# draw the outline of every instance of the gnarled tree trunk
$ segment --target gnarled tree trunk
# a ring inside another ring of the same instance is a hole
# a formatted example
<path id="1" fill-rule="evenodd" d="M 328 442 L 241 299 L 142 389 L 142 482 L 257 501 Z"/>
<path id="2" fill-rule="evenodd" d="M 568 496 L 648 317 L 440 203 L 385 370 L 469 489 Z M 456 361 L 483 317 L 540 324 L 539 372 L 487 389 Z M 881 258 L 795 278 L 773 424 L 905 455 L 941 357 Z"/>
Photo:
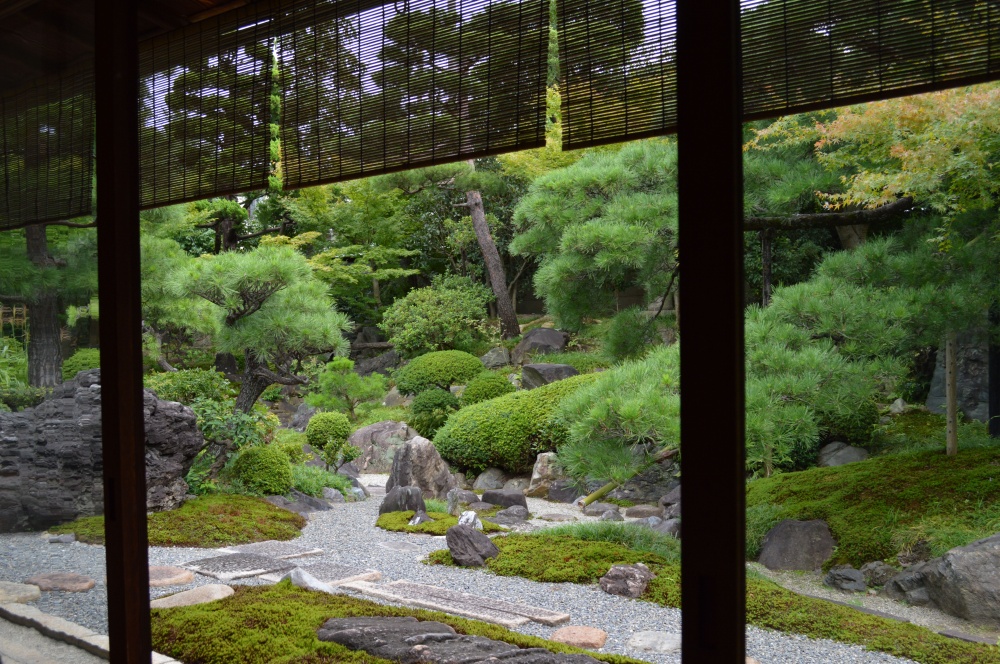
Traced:
<path id="1" fill-rule="evenodd" d="M 474 230 L 486 265 L 496 302 L 497 313 L 501 323 L 502 336 L 506 339 L 514 338 L 520 334 L 520 329 L 507 288 L 505 272 L 487 222 L 481 196 L 478 191 L 473 190 L 466 193 L 467 201 Z"/>

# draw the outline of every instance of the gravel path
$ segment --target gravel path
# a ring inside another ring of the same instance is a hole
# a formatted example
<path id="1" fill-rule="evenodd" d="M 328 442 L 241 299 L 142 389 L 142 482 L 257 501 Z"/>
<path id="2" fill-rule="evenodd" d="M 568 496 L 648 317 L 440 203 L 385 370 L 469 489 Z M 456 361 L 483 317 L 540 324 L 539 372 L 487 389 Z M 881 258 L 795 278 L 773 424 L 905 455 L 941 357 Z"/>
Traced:
<path id="1" fill-rule="evenodd" d="M 624 654 L 659 664 L 676 664 L 681 657 L 628 650 L 625 645 L 632 632 L 646 630 L 680 632 L 681 611 L 603 593 L 598 586 L 540 583 L 516 577 L 500 577 L 486 571 L 429 566 L 419 562 L 424 555 L 445 546 L 443 537 L 390 533 L 374 527 L 380 498 L 374 497 L 364 502 L 336 505 L 332 511 L 315 513 L 296 543 L 324 549 L 323 559 L 360 567 L 370 567 L 382 571 L 384 581 L 405 580 L 442 586 L 450 589 L 524 603 L 571 614 L 570 624 L 598 627 L 610 635 L 602 652 Z M 104 584 L 104 547 L 81 544 L 50 544 L 39 534 L 0 534 L 0 580 L 19 581 L 38 572 L 71 571 L 92 576 L 99 584 L 88 593 L 43 593 L 37 607 L 106 634 L 106 588 Z M 852 664 L 901 663 L 910 661 L 831 641 L 812 639 L 747 627 L 747 653 L 764 664 Z M 150 565 L 175 565 L 211 555 L 210 549 L 150 547 Z M 521 632 L 546 637 L 556 628 L 530 623 L 516 629 Z M 406 554 L 380 545 L 391 542 L 412 542 L 420 549 Z M 152 597 L 176 592 L 177 588 L 151 588 Z M 572 508 L 545 503 L 545 511 L 552 512 Z M 196 585 L 218 582 L 214 579 L 196 575 Z M 234 583 L 259 584 L 254 578 Z"/>

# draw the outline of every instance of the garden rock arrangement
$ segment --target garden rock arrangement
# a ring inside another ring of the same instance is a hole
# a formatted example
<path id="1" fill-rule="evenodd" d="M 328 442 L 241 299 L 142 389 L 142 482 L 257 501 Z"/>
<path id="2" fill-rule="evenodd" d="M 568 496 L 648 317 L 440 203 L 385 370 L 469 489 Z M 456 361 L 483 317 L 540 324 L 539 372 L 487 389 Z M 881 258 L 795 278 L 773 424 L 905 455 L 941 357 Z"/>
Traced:
<path id="1" fill-rule="evenodd" d="M 51 396 L 34 408 L 15 413 L 0 413 L 0 532 L 38 530 L 83 516 L 98 514 L 103 510 L 100 371 L 85 371 L 56 388 Z M 147 510 L 154 511 L 177 508 L 189 490 L 184 478 L 198 452 L 204 447 L 204 438 L 198 429 L 194 412 L 180 403 L 159 400 L 153 392 L 145 389 L 143 404 L 146 428 Z"/>
<path id="2" fill-rule="evenodd" d="M 456 482 L 447 463 L 443 460 L 432 442 L 420 436 L 416 436 L 395 450 L 389 478 L 385 486 L 387 492 L 391 492 L 393 488 L 409 486 L 418 487 L 426 498 L 444 499 L 452 488 L 456 488 Z"/>
<path id="3" fill-rule="evenodd" d="M 404 444 L 418 436 L 418 432 L 404 422 L 384 421 L 358 429 L 348 439 L 348 444 L 355 446 L 360 450 L 360 454 L 353 463 L 361 472 L 370 473 L 386 473 L 390 471 L 396 450 Z"/>

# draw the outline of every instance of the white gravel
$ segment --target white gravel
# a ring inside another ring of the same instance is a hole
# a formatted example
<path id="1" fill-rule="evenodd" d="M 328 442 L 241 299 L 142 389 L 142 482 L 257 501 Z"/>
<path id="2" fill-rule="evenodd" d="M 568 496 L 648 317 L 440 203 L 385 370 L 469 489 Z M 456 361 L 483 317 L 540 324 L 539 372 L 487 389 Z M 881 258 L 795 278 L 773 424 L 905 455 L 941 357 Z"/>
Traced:
<path id="1" fill-rule="evenodd" d="M 404 580 L 443 586 L 455 590 L 524 603 L 571 614 L 570 624 L 598 627 L 610 635 L 602 652 L 624 654 L 659 664 L 679 664 L 680 654 L 656 654 L 626 649 L 625 643 L 635 631 L 654 630 L 680 633 L 681 611 L 603 593 L 597 585 L 539 583 L 516 577 L 499 577 L 487 571 L 424 565 L 420 560 L 425 554 L 444 547 L 444 538 L 382 531 L 374 526 L 381 498 L 373 497 L 365 502 L 336 505 L 332 511 L 314 513 L 296 544 L 324 548 L 323 559 L 382 571 L 383 581 Z M 0 534 L 0 580 L 19 581 L 34 574 L 52 571 L 70 571 L 89 575 L 99 583 L 87 593 L 46 592 L 35 604 L 43 611 L 57 615 L 106 634 L 106 588 L 104 584 L 104 547 L 79 544 L 50 544 L 39 534 Z M 836 642 L 812 639 L 747 627 L 747 654 L 766 664 L 855 664 L 900 663 L 910 661 Z M 213 555 L 206 549 L 149 547 L 150 565 L 174 565 Z M 378 543 L 408 541 L 421 547 L 418 553 L 403 553 L 385 548 Z M 530 623 L 517 630 L 546 638 L 556 628 Z M 545 512 L 565 511 L 580 516 L 572 507 L 544 503 Z M 151 597 L 175 592 L 181 588 L 153 588 Z M 196 584 L 216 583 L 215 579 L 196 575 Z M 258 585 L 257 579 L 235 581 Z M 378 476 L 368 477 L 366 483 L 378 481 Z"/>

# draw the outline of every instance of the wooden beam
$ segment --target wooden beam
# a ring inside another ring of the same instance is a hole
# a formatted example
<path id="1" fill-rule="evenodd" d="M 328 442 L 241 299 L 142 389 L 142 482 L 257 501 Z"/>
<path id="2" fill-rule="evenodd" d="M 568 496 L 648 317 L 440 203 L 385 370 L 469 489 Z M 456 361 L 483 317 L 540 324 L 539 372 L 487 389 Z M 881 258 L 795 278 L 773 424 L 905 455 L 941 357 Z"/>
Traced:
<path id="1" fill-rule="evenodd" d="M 751 217 L 746 219 L 743 225 L 744 231 L 808 229 L 855 225 L 871 225 L 891 220 L 913 208 L 913 197 L 905 197 L 877 208 L 844 212 L 834 212 L 807 214 L 797 214 L 785 217 Z"/>
<path id="2" fill-rule="evenodd" d="M 677 0 L 678 159 L 679 260 L 685 285 L 680 291 L 681 451 L 684 465 L 683 536 L 681 551 L 682 631 L 682 664 L 743 664 L 745 649 L 745 518 L 743 225 L 739 0 Z M 705 201 L 711 201 L 712 215 L 705 217 Z"/>
<path id="3" fill-rule="evenodd" d="M 141 344 L 139 236 L 138 129 L 138 54 L 136 34 L 136 0 L 100 0 L 96 3 L 96 120 L 99 296 L 101 303 L 100 333 L 103 347 L 114 350 L 102 355 L 101 370 L 104 499 L 110 652 L 113 663 L 149 664 L 151 656 Z"/>

